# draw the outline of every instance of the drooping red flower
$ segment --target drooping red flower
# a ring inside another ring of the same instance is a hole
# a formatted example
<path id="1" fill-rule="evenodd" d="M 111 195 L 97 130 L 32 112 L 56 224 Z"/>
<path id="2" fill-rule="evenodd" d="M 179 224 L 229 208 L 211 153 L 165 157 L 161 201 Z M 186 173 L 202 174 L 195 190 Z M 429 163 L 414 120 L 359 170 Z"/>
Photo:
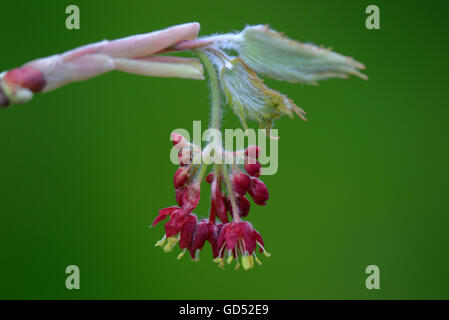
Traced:
<path id="1" fill-rule="evenodd" d="M 264 252 L 266 256 L 271 255 L 265 250 L 263 240 L 260 234 L 253 228 L 249 222 L 245 221 L 239 222 L 231 222 L 224 225 L 219 233 L 217 245 L 219 251 L 217 261 L 222 267 L 224 264 L 223 259 L 227 254 L 227 262 L 231 263 L 234 258 L 237 260 L 237 269 L 240 264 L 239 260 L 241 257 L 241 262 L 244 269 L 247 270 L 253 267 L 255 260 L 258 264 L 262 264 L 255 254 L 255 250 L 259 245 L 260 252 Z"/>
<path id="2" fill-rule="evenodd" d="M 155 244 L 159 246 L 163 247 L 165 252 L 170 252 L 178 242 L 181 249 L 186 250 L 190 246 L 198 221 L 197 217 L 191 213 L 186 213 L 182 208 L 176 207 L 168 207 L 160 210 L 158 215 L 152 225 L 155 226 L 161 221 L 170 216 L 170 220 L 164 224 L 165 232 L 164 237 Z"/>
<path id="3" fill-rule="evenodd" d="M 199 252 L 204 247 L 206 240 L 210 243 L 212 250 L 213 257 L 216 258 L 218 257 L 218 253 L 217 246 L 218 235 L 223 225 L 221 224 L 216 224 L 207 219 L 202 219 L 197 225 L 193 235 L 192 241 L 190 244 L 189 251 L 192 259 L 198 260 L 198 256 Z"/>

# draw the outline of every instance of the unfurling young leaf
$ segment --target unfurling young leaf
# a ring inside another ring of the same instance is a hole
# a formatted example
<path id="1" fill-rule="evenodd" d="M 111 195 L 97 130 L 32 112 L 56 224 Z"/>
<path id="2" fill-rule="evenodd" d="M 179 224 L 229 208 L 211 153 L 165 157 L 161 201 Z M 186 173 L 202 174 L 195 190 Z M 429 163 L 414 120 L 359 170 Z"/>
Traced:
<path id="1" fill-rule="evenodd" d="M 367 79 L 366 75 L 362 74 L 357 70 L 365 68 L 363 64 L 352 59 L 331 51 L 329 49 L 321 48 L 311 44 L 306 44 L 287 38 L 277 31 L 270 29 L 265 25 L 259 25 L 255 26 L 249 26 L 244 29 L 239 36 L 236 44 L 234 44 L 234 49 L 238 50 L 241 58 L 248 66 L 257 72 L 271 78 L 284 81 L 312 83 L 321 80 L 334 77 L 347 78 L 350 73 L 363 79 Z"/>
<path id="2" fill-rule="evenodd" d="M 239 57 L 226 62 L 222 68 L 221 73 L 221 77 L 223 88 L 229 104 L 240 119 L 244 128 L 247 129 L 246 119 L 258 121 L 262 128 L 270 129 L 274 120 L 286 114 L 290 117 L 295 113 L 305 120 L 305 113 L 302 109 L 295 105 L 293 101 L 286 96 L 267 87 L 254 71 L 249 68 Z"/>

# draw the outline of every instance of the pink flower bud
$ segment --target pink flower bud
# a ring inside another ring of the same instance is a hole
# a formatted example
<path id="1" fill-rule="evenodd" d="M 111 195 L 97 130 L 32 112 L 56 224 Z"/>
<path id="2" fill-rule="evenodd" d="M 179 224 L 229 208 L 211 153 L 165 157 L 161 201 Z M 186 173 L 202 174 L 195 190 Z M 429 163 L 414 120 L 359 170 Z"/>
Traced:
<path id="1" fill-rule="evenodd" d="M 186 141 L 184 137 L 178 134 L 173 132 L 172 134 L 171 132 L 171 139 L 173 143 L 174 146 L 178 149 L 179 149 L 185 146 L 186 145 Z"/>
<path id="2" fill-rule="evenodd" d="M 254 163 L 246 163 L 244 166 L 245 169 L 249 175 L 255 177 L 259 177 L 261 172 L 261 166 L 259 162 L 257 161 Z"/>
<path id="3" fill-rule="evenodd" d="M 183 149 L 178 152 L 178 162 L 180 166 L 181 166 L 185 165 L 190 164 L 190 160 L 191 156 L 190 150 L 186 149 Z"/>
<path id="4" fill-rule="evenodd" d="M 5 74 L 3 80 L 7 83 L 12 87 L 17 85 L 23 88 L 26 88 L 30 90 L 35 93 L 40 92 L 43 90 L 46 84 L 46 81 L 42 72 L 33 68 L 29 67 L 20 67 L 22 68 L 17 68 L 10 71 Z"/>
<path id="5" fill-rule="evenodd" d="M 182 167 L 180 168 L 178 168 L 174 176 L 174 181 L 173 179 L 175 189 L 177 189 L 185 184 L 189 177 L 188 171 L 186 168 Z"/>
<path id="6" fill-rule="evenodd" d="M 249 190 L 249 193 L 254 202 L 259 205 L 264 205 L 267 203 L 265 203 L 269 198 L 269 194 L 268 190 L 265 185 L 260 179 L 256 178 L 252 178 L 251 182 L 251 186 Z"/>
<path id="7" fill-rule="evenodd" d="M 251 184 L 251 180 L 249 176 L 242 172 L 238 172 L 240 173 L 235 173 L 231 178 L 232 182 L 232 186 L 235 193 L 239 195 L 245 195 L 248 190 L 249 189 Z"/>

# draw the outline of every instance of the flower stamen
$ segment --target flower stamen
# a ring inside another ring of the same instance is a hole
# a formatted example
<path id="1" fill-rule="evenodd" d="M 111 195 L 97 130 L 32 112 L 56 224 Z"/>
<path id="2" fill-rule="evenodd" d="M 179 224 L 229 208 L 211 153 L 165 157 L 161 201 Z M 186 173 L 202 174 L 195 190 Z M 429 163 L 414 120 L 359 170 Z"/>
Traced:
<path id="1" fill-rule="evenodd" d="M 177 257 L 177 260 L 180 260 L 184 255 L 186 251 L 186 249 L 185 249 L 180 253 L 179 254 Z"/>
<path id="2" fill-rule="evenodd" d="M 155 245 L 155 247 L 160 247 L 164 246 L 164 245 L 166 241 L 166 236 L 165 233 L 161 240 L 157 241 Z"/>
<path id="3" fill-rule="evenodd" d="M 169 237 L 167 239 L 167 243 L 164 247 L 163 249 L 165 253 L 171 252 L 176 245 L 179 241 L 180 240 L 180 236 L 178 235 L 179 236 L 175 236 Z"/>

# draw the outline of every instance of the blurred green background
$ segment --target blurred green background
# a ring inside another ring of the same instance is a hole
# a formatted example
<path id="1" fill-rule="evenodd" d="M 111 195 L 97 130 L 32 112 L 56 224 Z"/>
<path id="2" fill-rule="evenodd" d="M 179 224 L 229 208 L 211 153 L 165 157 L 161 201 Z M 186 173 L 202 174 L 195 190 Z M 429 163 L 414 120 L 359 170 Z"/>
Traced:
<path id="1" fill-rule="evenodd" d="M 192 129 L 192 120 L 202 120 L 205 127 L 209 116 L 209 93 L 206 81 L 150 78 L 114 72 L 83 83 L 72 84 L 50 93 L 36 96 L 31 103 L 0 111 L 0 298 L 53 299 L 234 299 L 418 299 L 449 299 L 449 202 L 448 49 L 447 2 L 389 1 L 162 1 L 6 1 L 1 4 L 0 32 L 1 36 L 0 70 L 10 69 L 33 59 L 61 52 L 87 43 L 156 30 L 179 23 L 199 21 L 202 35 L 243 29 L 246 24 L 268 23 L 292 38 L 329 46 L 366 64 L 369 81 L 332 79 L 310 87 L 267 80 L 270 86 L 286 94 L 308 112 L 309 122 L 284 118 L 276 122 L 281 137 L 278 174 L 263 178 L 271 193 L 267 207 L 253 207 L 249 219 L 262 234 L 272 258 L 262 258 L 263 266 L 249 271 L 221 270 L 212 262 L 208 248 L 202 252 L 200 263 L 176 259 L 177 250 L 168 255 L 153 245 L 162 235 L 164 228 L 148 229 L 158 209 L 175 204 L 171 178 L 176 168 L 169 160 L 169 133 L 176 128 Z M 81 272 L 81 290 L 68 291 L 65 287 L 65 267 L 71 264 L 79 265 Z M 65 29 L 65 7 L 71 4 L 79 5 L 81 12 L 81 30 Z M 365 289 L 365 267 L 371 264 L 379 265 L 381 290 Z M 372 3 L 380 7 L 381 30 L 367 30 L 365 8 Z M 236 117 L 228 110 L 224 117 L 226 127 L 239 127 Z M 197 215 L 207 216 L 208 200 L 204 195 Z"/>

